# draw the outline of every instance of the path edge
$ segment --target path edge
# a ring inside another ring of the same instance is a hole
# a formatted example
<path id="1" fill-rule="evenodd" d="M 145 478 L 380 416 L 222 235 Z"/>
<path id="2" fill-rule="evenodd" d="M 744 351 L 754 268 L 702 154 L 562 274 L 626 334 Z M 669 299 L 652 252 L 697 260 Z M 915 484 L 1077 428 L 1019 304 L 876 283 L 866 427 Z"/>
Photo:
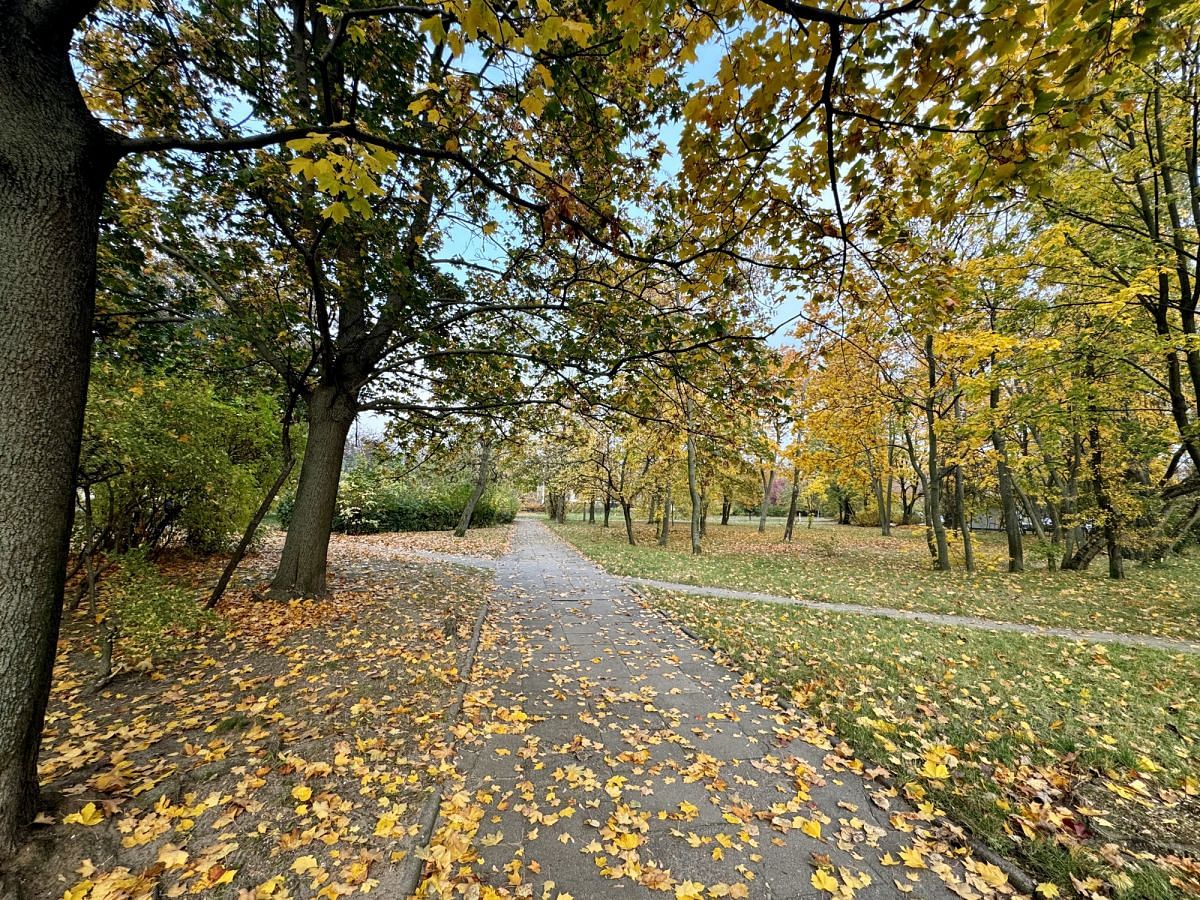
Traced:
<path id="1" fill-rule="evenodd" d="M 974 855 L 1002 870 L 1008 877 L 1010 883 L 1023 894 L 1035 896 L 1036 882 L 1019 864 L 985 844 L 965 825 L 955 821 L 946 816 L 941 816 L 942 823 L 960 834 Z M 649 597 L 639 591 L 635 583 L 626 583 L 625 588 L 636 602 L 659 617 L 663 622 L 680 631 L 711 655 L 716 656 L 715 648 L 688 626 L 672 618 L 650 601 Z M 799 708 L 777 692 L 778 702 L 785 711 L 796 716 L 812 718 L 810 714 Z M 893 788 L 897 787 L 894 777 L 889 774 L 886 778 L 877 776 L 873 779 Z M 728 667 L 726 663 L 717 663 Z"/>
<path id="2" fill-rule="evenodd" d="M 414 899 L 424 868 L 424 859 L 419 855 L 420 851 L 428 847 L 438 820 L 440 807 L 443 797 L 442 784 L 435 784 L 423 806 L 418 820 L 419 830 L 412 849 L 406 858 L 399 878 L 400 896 Z M 454 746 L 453 728 L 461 714 L 467 687 L 470 681 L 483 627 L 490 605 L 490 597 L 485 597 L 475 621 L 471 638 L 459 668 L 459 683 L 454 700 L 446 721 L 446 741 L 449 746 Z"/>

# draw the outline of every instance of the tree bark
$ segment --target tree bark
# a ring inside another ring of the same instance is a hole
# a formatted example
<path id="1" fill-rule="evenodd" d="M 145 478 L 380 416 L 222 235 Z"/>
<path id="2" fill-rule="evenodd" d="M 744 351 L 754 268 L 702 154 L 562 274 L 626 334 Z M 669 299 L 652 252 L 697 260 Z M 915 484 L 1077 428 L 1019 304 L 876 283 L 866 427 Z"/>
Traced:
<path id="1" fill-rule="evenodd" d="M 596 519 L 596 499 L 593 495 L 589 500 L 588 507 L 588 523 L 594 526 Z"/>
<path id="2" fill-rule="evenodd" d="M 327 595 L 326 573 L 329 541 L 331 533 L 346 441 L 356 413 L 356 398 L 348 396 L 336 386 L 323 384 L 313 391 L 308 401 L 308 437 L 300 473 L 294 509 L 278 568 L 271 586 L 270 595 L 277 599 L 290 599 L 298 597 L 322 597 Z"/>
<path id="3" fill-rule="evenodd" d="M 454 533 L 456 537 L 464 537 L 469 529 L 472 517 L 477 504 L 485 491 L 491 470 L 491 438 L 485 438 L 481 443 L 481 451 L 479 464 L 475 481 L 472 492 L 463 510 Z"/>
<path id="4" fill-rule="evenodd" d="M 105 148 L 104 133 L 90 115 L 78 91 L 68 52 L 71 22 L 49 23 L 36 30 L 25 18 L 23 4 L 5 3 L 0 8 L 0 318 L 0 454 L 0 686 L 0 859 L 14 851 L 22 829 L 35 815 L 38 795 L 36 767 L 62 611 L 64 583 L 75 504 L 75 483 L 87 390 L 94 305 L 98 224 L 105 184 L 115 158 Z"/>
<path id="5" fill-rule="evenodd" d="M 722 499 L 721 518 L 720 523 L 723 527 L 728 525 L 732 506 L 732 499 L 727 495 L 723 495 Z"/>
<path id="6" fill-rule="evenodd" d="M 612 504 L 612 500 L 611 496 L 606 494 L 603 506 L 603 527 L 606 528 L 610 527 L 610 520 Z"/>

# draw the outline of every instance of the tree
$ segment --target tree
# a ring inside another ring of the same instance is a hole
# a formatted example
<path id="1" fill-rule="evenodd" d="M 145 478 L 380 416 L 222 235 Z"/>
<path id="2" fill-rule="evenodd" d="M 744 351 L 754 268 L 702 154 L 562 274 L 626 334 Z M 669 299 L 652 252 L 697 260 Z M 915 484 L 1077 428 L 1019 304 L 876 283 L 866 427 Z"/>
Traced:
<path id="1" fill-rule="evenodd" d="M 612 216 L 579 200 L 520 144 L 528 124 L 549 104 L 550 67 L 518 64 L 519 83 L 502 92 L 489 85 L 447 85 L 446 126 L 461 124 L 460 139 L 452 143 L 441 129 L 373 131 L 372 102 L 396 96 L 397 76 L 412 72 L 405 54 L 415 33 L 461 56 L 470 41 L 522 59 L 589 39 L 596 27 L 583 12 L 517 15 L 485 7 L 383 7 L 340 12 L 312 3 L 234 2 L 217 17 L 201 6 L 105 7 L 87 0 L 16 0 L 0 9 L 0 173 L 0 311 L 6 326 L 0 342 L 0 386 L 10 402 L 0 419 L 0 436 L 12 460 L 0 477 L 0 516 L 22 524 L 0 536 L 7 571 L 0 592 L 0 619 L 6 623 L 0 693 L 0 855 L 13 851 L 20 826 L 32 818 L 36 801 L 36 760 L 57 634 L 89 367 L 95 294 L 98 225 L 108 179 L 123 158 L 172 151 L 211 154 L 270 147 L 320 135 L 455 169 L 506 203 L 558 228 L 595 236 L 612 224 Z M 616 67 L 642 95 L 665 79 L 645 77 L 644 70 L 658 68 L 658 53 L 634 54 L 620 41 L 607 46 L 638 65 Z M 275 108 L 270 100 L 292 66 L 310 67 L 297 81 L 310 85 L 309 106 L 298 111 Z M 335 220 L 360 197 L 362 166 L 352 166 L 326 211 Z M 318 413 L 340 423 L 350 409 L 346 397 L 329 392 L 317 399 Z M 307 469 L 331 470 L 342 449 L 317 439 Z M 494 126 L 501 132 L 500 145 L 476 142 L 475 134 Z M 287 53 L 286 31 L 302 36 L 303 56 Z M 482 97 L 486 104 L 503 97 L 504 116 L 467 102 Z M 607 120 L 594 97 L 591 120 Z M 329 507 L 325 487 L 311 505 Z"/>

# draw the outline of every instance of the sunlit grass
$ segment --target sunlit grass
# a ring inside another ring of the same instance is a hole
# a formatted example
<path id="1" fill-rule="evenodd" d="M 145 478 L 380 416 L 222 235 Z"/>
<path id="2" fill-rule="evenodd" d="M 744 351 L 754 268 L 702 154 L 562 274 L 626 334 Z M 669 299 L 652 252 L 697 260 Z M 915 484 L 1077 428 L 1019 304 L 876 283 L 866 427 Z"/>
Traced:
<path id="1" fill-rule="evenodd" d="M 1137 852 L 1168 856 L 1172 845 L 1193 843 L 1200 832 L 1200 748 L 1200 660 L 1188 655 L 965 629 L 945 628 L 761 603 L 646 590 L 652 603 L 713 647 L 831 725 L 862 759 L 888 767 L 918 797 L 924 794 L 995 849 L 1017 857 L 1037 878 L 1057 881 L 1068 895 L 1072 877 L 1100 877 L 1128 897 L 1175 897 L 1169 878 L 1181 876 L 1160 860 L 1138 859 Z M 1121 854 L 1100 854 L 1106 842 L 1122 847 Z M 947 766 L 940 777 L 931 777 L 939 760 Z"/>
<path id="2" fill-rule="evenodd" d="M 629 547 L 616 517 L 610 528 L 573 523 L 556 527 L 562 535 L 613 573 L 689 584 L 718 586 L 804 598 L 992 618 L 1005 621 L 1200 639 L 1200 561 L 1194 555 L 1152 565 L 1128 564 L 1129 577 L 1120 583 L 1107 579 L 1103 558 L 1087 572 L 1047 572 L 1031 540 L 1025 573 L 1013 575 L 1003 571 L 1004 549 L 1001 535 L 985 532 L 975 534 L 979 571 L 971 575 L 962 570 L 960 546 L 955 572 L 933 572 L 921 527 L 897 529 L 892 537 L 881 537 L 877 529 L 798 523 L 793 544 L 784 544 L 780 525 L 770 526 L 762 536 L 751 525 L 709 526 L 702 556 L 691 557 L 686 521 L 674 525 L 667 548 L 657 546 L 651 526 L 637 526 L 638 547 Z"/>

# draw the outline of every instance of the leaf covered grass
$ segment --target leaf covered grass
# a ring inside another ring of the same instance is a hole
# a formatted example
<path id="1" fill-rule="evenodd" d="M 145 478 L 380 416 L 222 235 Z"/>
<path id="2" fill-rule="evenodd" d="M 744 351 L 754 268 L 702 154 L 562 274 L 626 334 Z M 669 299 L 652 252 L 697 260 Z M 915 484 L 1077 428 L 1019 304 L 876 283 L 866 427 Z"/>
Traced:
<path id="1" fill-rule="evenodd" d="M 1002 536 L 987 531 L 975 534 L 979 572 L 968 575 L 960 566 L 948 573 L 932 571 L 922 528 L 896 528 L 893 537 L 883 537 L 875 529 L 819 524 L 809 529 L 799 521 L 792 544 L 783 543 L 781 527 L 760 535 L 754 527 L 742 524 L 723 527 L 710 522 L 702 556 L 692 557 L 686 522 L 674 525 L 667 548 L 657 546 L 651 526 L 637 526 L 638 546 L 628 547 L 618 522 L 608 529 L 575 523 L 555 526 L 560 534 L 612 573 L 681 583 L 724 587 L 800 598 L 983 617 L 1012 622 L 1153 635 L 1200 641 L 1200 559 L 1193 555 L 1151 565 L 1129 564 L 1129 578 L 1116 583 L 1106 578 L 1103 559 L 1084 572 L 1049 572 L 1034 556 L 1032 544 L 1027 552 L 1028 571 L 1016 575 L 1002 571 L 1005 557 Z"/>
<path id="2" fill-rule="evenodd" d="M 750 671 L 836 730 L 860 756 L 892 771 L 912 799 L 929 798 L 998 851 L 1014 856 L 1040 881 L 1056 882 L 1066 895 L 1166 898 L 1200 890 L 1200 717 L 1200 659 L 1182 654 L 915 624 L 763 603 L 644 590 L 650 602 L 740 668 Z"/>
<path id="3" fill-rule="evenodd" d="M 337 593 L 329 599 L 288 603 L 255 600 L 245 586 L 229 592 L 212 622 L 183 623 L 173 629 L 174 652 L 132 658 L 133 646 L 118 641 L 114 680 L 97 689 L 94 629 L 80 615 L 65 626 L 39 767 L 48 807 L 7 874 L 33 898 L 246 897 L 342 896 L 374 889 L 381 896 L 398 896 L 397 879 L 418 830 L 418 817 L 428 790 L 444 769 L 446 716 L 460 675 L 458 666 L 490 581 L 485 574 L 372 556 L 334 541 Z M 172 572 L 173 581 L 210 584 L 216 560 Z M 248 562 L 259 579 L 270 569 L 270 557 Z"/>

